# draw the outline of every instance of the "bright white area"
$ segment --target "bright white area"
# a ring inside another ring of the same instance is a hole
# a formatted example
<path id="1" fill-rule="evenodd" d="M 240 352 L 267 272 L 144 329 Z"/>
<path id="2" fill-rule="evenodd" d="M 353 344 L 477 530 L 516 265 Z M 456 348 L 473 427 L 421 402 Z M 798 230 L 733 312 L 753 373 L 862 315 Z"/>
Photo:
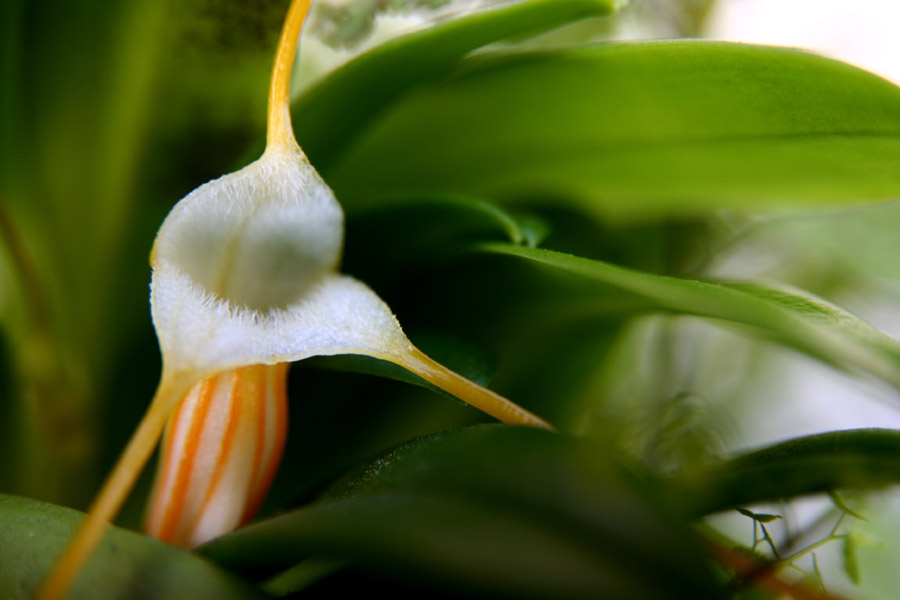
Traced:
<path id="1" fill-rule="evenodd" d="M 709 17 L 705 37 L 753 43 L 801 47 L 859 66 L 896 82 L 900 82 L 900 0 L 719 0 Z"/>
<path id="2" fill-rule="evenodd" d="M 409 34 L 449 18 L 459 18 L 468 14 L 512 3 L 516 0 L 450 0 L 445 4 L 431 8 L 421 7 L 411 2 L 402 10 L 386 10 L 378 13 L 373 22 L 371 33 L 362 40 L 347 47 L 333 47 L 321 40 L 314 29 L 308 34 L 301 37 L 299 51 L 303 59 L 295 63 L 295 74 L 292 85 L 292 96 L 295 97 L 319 81 L 322 77 L 361 53 L 400 36 Z M 326 4 L 334 7 L 349 6 L 358 0 L 318 0 L 318 5 Z"/>
<path id="3" fill-rule="evenodd" d="M 737 445 L 757 447 L 786 440 L 798 436 L 838 430 L 874 427 L 900 429 L 900 400 L 894 390 L 864 378 L 857 379 L 789 350 L 772 347 L 772 378 L 763 381 L 751 392 L 748 401 L 737 406 Z"/>

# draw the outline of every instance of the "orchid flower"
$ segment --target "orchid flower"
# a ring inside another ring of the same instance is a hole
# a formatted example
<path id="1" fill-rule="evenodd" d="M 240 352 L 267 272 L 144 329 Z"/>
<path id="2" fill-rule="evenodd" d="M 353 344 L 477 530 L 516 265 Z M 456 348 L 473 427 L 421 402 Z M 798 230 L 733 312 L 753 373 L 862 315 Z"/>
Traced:
<path id="1" fill-rule="evenodd" d="M 286 430 L 286 363 L 317 355 L 362 354 L 394 363 L 504 422 L 552 428 L 546 422 L 499 395 L 468 380 L 427 357 L 409 342 L 388 306 L 366 285 L 337 271 L 343 244 L 343 212 L 332 192 L 310 164 L 294 138 L 290 121 L 288 89 L 298 40 L 311 0 L 292 0 L 280 38 L 270 85 L 267 146 L 261 158 L 240 170 L 200 186 L 175 206 L 160 228 L 152 253 L 151 311 L 164 359 L 161 381 L 151 405 L 92 506 L 87 517 L 38 596 L 47 599 L 63 596 L 122 504 L 166 428 L 158 473 L 146 521 L 149 533 L 172 543 L 190 547 L 232 530 L 251 519 L 271 482 L 280 457 Z"/>

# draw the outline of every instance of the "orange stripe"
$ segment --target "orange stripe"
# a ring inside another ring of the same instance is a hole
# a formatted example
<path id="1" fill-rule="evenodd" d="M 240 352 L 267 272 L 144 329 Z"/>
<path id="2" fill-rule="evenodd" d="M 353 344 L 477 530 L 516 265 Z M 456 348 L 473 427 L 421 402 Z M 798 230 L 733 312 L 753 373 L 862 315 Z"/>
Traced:
<path id="1" fill-rule="evenodd" d="M 147 518 L 147 530 L 151 535 L 155 535 L 154 530 L 164 517 L 159 513 L 166 510 L 166 490 L 169 486 L 169 483 L 178 469 L 178 463 L 181 457 L 173 461 L 175 437 L 184 414 L 187 409 L 188 401 L 197 386 L 191 388 L 178 405 L 169 420 L 164 431 L 163 446 L 159 462 L 150 509 Z"/>
<path id="2" fill-rule="evenodd" d="M 181 455 L 177 457 L 180 461 L 172 494 L 168 499 L 166 511 L 163 518 L 163 522 L 157 537 L 162 540 L 171 542 L 184 505 L 197 448 L 211 402 L 216 390 L 219 376 L 215 375 L 202 381 L 196 410 L 189 416 L 192 420 Z"/>
<path id="3" fill-rule="evenodd" d="M 273 396 L 276 411 L 275 428 L 274 434 L 275 438 L 272 448 L 272 453 L 264 468 L 264 474 L 245 510 L 242 525 L 252 519 L 262 502 L 273 480 L 282 456 L 287 429 L 287 378 L 289 363 L 279 363 L 272 368 L 272 375 L 275 380 L 275 388 Z"/>
<path id="4" fill-rule="evenodd" d="M 243 368 L 232 371 L 231 406 L 225 433 L 219 444 L 219 452 L 217 457 L 213 474 L 211 478 L 202 504 L 194 524 L 199 523 L 200 516 L 204 514 L 225 471 L 234 443 L 234 439 L 241 417 L 243 406 L 244 386 L 248 385 L 244 374 L 254 367 Z"/>
<path id="5" fill-rule="evenodd" d="M 258 372 L 257 391 L 257 411 L 256 436 L 254 448 L 253 462 L 245 497 L 244 510 L 239 522 L 243 524 L 251 519 L 253 515 L 248 512 L 256 489 L 265 447 L 267 427 L 268 405 L 268 382 L 272 368 L 267 366 L 261 366 Z"/>
<path id="6" fill-rule="evenodd" d="M 166 428 L 164 443 L 164 457 L 167 459 L 171 456 L 174 450 L 173 446 L 175 437 L 174 432 L 177 428 L 178 422 L 184 417 L 184 413 L 187 409 L 187 400 L 194 390 L 189 390 L 178 406 L 176 411 L 170 420 Z"/>

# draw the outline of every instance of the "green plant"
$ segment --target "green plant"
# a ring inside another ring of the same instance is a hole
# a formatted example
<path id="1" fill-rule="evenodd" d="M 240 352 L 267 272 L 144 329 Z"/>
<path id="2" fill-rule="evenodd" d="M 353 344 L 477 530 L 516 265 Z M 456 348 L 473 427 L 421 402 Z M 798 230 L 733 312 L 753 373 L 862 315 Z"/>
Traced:
<path id="1" fill-rule="evenodd" d="M 110 531 L 73 590 L 72 597 L 239 597 L 299 595 L 378 586 L 398 592 L 544 597 L 828 597 L 830 577 L 814 559 L 822 541 L 841 546 L 848 577 L 860 578 L 858 508 L 833 490 L 870 490 L 896 483 L 900 436 L 889 430 L 858 430 L 799 437 L 760 450 L 723 455 L 718 440 L 728 432 L 703 414 L 710 395 L 777 378 L 765 360 L 781 346 L 856 377 L 900 387 L 900 343 L 825 299 L 868 280 L 851 258 L 819 267 L 818 278 L 797 255 L 780 283 L 741 280 L 716 263 L 737 244 L 819 220 L 823 206 L 838 207 L 891 231 L 897 207 L 870 203 L 900 196 L 900 88 L 848 65 L 794 50 L 694 41 L 586 44 L 570 42 L 620 7 L 613 0 L 528 0 L 445 21 L 363 52 L 309 87 L 293 101 L 294 134 L 347 213 L 343 270 L 372 286 L 399 317 L 410 339 L 436 360 L 548 419 L 561 433 L 479 423 L 480 414 L 434 395 L 434 386 L 389 362 L 356 355 L 313 358 L 294 365 L 290 375 L 291 428 L 283 465 L 259 521 L 188 553 L 119 528 Z M 146 307 L 146 252 L 172 201 L 211 178 L 244 166 L 261 141 L 270 56 L 285 5 L 249 8 L 238 2 L 97 2 L 79 4 L 9 2 L 4 6 L 0 135 L 0 303 L 4 464 L 0 502 L 0 596 L 31 597 L 79 522 L 78 514 L 55 504 L 84 507 L 153 394 L 160 365 Z M 729 331 L 724 349 L 752 356 L 740 372 L 717 356 L 681 365 L 683 326 L 694 318 Z M 754 505 L 829 492 L 825 535 L 805 526 L 774 535 L 785 514 Z M 738 508 L 754 527 L 742 551 L 705 521 L 710 515 Z M 874 233 L 853 247 L 891 278 L 889 252 Z M 138 526 L 150 481 L 145 475 L 118 520 L 126 529 Z M 835 226 L 824 235 L 804 232 L 813 249 L 825 252 Z M 564 25 L 585 28 L 550 40 L 534 37 Z M 693 375 L 711 369 L 706 387 Z"/>

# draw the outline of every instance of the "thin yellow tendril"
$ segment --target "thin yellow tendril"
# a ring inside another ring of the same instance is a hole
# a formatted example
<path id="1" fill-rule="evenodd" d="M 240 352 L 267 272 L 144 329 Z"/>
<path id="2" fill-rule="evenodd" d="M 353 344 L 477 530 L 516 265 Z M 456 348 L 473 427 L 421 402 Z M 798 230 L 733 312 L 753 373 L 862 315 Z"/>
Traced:
<path id="1" fill-rule="evenodd" d="M 141 422 L 90 508 L 87 515 L 37 595 L 37 600 L 56 600 L 65 596 L 80 571 L 102 539 L 107 525 L 118 513 L 139 474 L 155 447 L 170 415 L 188 388 L 183 385 L 174 386 L 162 382 Z"/>
<path id="2" fill-rule="evenodd" d="M 435 386 L 504 423 L 533 426 L 555 431 L 554 427 L 544 420 L 491 390 L 477 384 L 435 361 L 413 346 L 409 352 L 399 355 L 384 358 L 413 372 Z"/>
<path id="3" fill-rule="evenodd" d="M 281 34 L 271 77 L 268 105 L 267 148 L 297 147 L 291 124 L 290 105 L 290 82 L 300 34 L 312 0 L 292 0 Z"/>

